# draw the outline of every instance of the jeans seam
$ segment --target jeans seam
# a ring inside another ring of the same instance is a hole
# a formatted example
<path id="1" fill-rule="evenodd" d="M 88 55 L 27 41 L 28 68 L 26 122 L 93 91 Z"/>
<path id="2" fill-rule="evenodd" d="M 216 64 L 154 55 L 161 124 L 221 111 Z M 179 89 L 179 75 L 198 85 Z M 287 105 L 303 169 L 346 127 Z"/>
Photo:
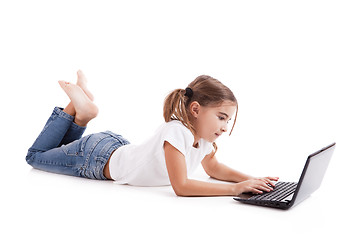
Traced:
<path id="1" fill-rule="evenodd" d="M 44 164 L 54 166 L 65 166 L 63 167 L 71 166 L 75 166 L 73 165 L 69 165 L 66 163 L 60 163 L 49 160 L 37 160 L 36 163 Z M 36 153 L 40 153 L 38 151 L 34 152 L 35 151 L 28 151 L 33 153 L 27 155 L 31 155 L 26 159 L 28 163 L 31 163 L 33 159 L 34 155 L 36 155 Z"/>
<path id="2" fill-rule="evenodd" d="M 54 111 L 58 116 L 66 119 L 72 121 L 74 120 L 74 116 L 72 116 L 68 114 L 61 110 L 63 110 L 63 109 L 59 107 L 55 107 L 54 110 Z"/>
<path id="3" fill-rule="evenodd" d="M 105 160 L 100 169 L 99 170 L 100 172 L 99 173 L 100 177 L 104 180 L 108 180 L 107 179 L 104 175 L 104 169 L 106 164 L 109 160 L 111 153 L 116 150 L 116 149 L 120 147 L 120 145 L 116 142 L 114 143 L 113 143 L 111 147 L 105 152 L 107 153 L 103 155 L 105 156 L 100 156 L 97 158 L 101 158 Z"/>
<path id="4" fill-rule="evenodd" d="M 105 136 L 99 139 L 97 140 L 99 141 L 94 142 L 90 149 L 89 150 L 88 155 L 87 153 L 86 158 L 82 167 L 80 167 L 84 170 L 86 170 L 88 167 L 91 156 L 93 153 L 95 149 L 100 142 L 110 136 Z"/>

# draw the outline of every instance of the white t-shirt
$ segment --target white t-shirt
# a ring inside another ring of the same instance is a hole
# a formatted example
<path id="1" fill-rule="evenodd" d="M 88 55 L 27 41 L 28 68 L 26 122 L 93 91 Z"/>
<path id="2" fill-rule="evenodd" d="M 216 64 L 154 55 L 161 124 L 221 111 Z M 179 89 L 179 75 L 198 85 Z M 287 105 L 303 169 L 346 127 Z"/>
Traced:
<path id="1" fill-rule="evenodd" d="M 166 165 L 163 145 L 165 140 L 168 142 L 174 147 L 180 151 L 185 157 L 188 177 L 197 168 L 203 158 L 207 155 L 212 152 L 213 148 L 212 143 L 208 142 L 201 138 L 197 148 L 193 147 L 194 137 L 189 129 L 184 126 L 180 121 L 173 120 L 162 124 L 151 138 L 139 145 L 130 144 L 119 147 L 112 155 L 109 163 L 109 167 L 111 178 L 115 180 L 115 183 L 122 184 L 127 184 L 141 186 L 155 186 L 170 185 L 170 181 L 168 175 Z"/>

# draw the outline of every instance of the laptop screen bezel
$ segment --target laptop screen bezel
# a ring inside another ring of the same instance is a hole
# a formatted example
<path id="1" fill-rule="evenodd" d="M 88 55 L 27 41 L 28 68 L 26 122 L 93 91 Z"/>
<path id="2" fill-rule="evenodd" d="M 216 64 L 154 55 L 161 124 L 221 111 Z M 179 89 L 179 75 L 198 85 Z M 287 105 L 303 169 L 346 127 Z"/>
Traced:
<path id="1" fill-rule="evenodd" d="M 289 204 L 289 207 L 294 205 L 295 203 L 297 204 L 301 202 L 309 196 L 311 196 L 310 195 L 303 197 L 304 198 L 297 202 L 296 201 L 296 199 L 300 190 L 301 187 L 307 171 L 309 165 L 312 158 L 321 153 L 325 151 L 330 150 L 330 148 L 335 148 L 336 143 L 335 142 L 310 155 L 308 157 L 301 175 L 297 185 L 297 187 L 291 200 Z"/>

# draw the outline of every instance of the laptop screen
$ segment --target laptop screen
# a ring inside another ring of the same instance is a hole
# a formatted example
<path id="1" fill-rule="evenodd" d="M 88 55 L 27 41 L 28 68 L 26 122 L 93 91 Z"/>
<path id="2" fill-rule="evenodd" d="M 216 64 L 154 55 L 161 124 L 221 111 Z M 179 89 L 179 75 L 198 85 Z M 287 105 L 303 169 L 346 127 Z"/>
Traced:
<path id="1" fill-rule="evenodd" d="M 322 181 L 326 171 L 332 155 L 335 148 L 335 143 L 334 143 L 312 154 L 308 158 L 298 184 L 297 190 L 294 195 L 295 200 L 294 205 L 295 205 L 302 201 L 310 195 L 316 190 L 320 187 Z"/>

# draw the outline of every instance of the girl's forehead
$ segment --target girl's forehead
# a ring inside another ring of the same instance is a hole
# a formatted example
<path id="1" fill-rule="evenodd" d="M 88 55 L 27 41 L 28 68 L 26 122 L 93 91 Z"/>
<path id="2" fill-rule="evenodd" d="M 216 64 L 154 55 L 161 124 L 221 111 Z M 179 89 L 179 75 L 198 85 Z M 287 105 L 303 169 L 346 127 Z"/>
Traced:
<path id="1" fill-rule="evenodd" d="M 225 101 L 219 106 L 222 107 L 236 107 L 237 105 L 237 104 L 231 101 Z"/>
<path id="2" fill-rule="evenodd" d="M 220 104 L 220 105 L 209 107 L 209 110 L 215 111 L 219 111 L 227 113 L 229 116 L 233 114 L 235 112 L 236 108 L 236 103 L 230 101 L 226 101 Z"/>
<path id="3" fill-rule="evenodd" d="M 217 109 L 224 108 L 236 108 L 237 105 L 235 105 L 237 104 L 231 101 L 225 101 L 220 104 L 221 105 L 214 106 L 214 108 L 219 108 Z"/>

